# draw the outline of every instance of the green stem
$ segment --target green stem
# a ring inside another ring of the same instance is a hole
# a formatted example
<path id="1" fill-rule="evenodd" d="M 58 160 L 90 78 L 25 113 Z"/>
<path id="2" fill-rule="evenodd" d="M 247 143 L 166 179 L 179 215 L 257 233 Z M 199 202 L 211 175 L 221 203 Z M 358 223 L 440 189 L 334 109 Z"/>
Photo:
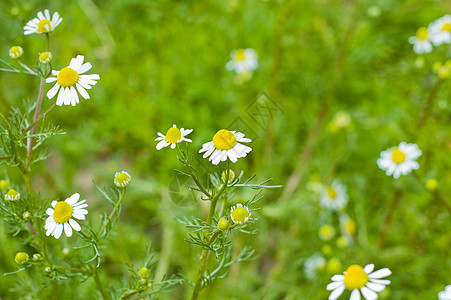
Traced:
<path id="1" fill-rule="evenodd" d="M 93 275 L 91 272 L 78 268 L 63 266 L 62 266 L 56 265 L 58 266 L 53 266 L 54 269 L 57 269 L 70 271 L 82 273 L 90 275 Z"/>
<path id="2" fill-rule="evenodd" d="M 41 77 L 41 79 L 39 91 L 37 101 L 33 122 L 35 124 L 37 119 L 38 119 L 42 103 L 43 96 L 44 94 L 45 82 L 45 78 Z M 28 168 L 30 164 L 32 152 L 34 141 L 34 137 L 30 137 L 28 145 L 27 157 L 26 166 Z M 36 126 L 32 128 L 31 136 L 32 134 L 33 136 L 36 132 Z"/>
<path id="3" fill-rule="evenodd" d="M 210 250 L 203 248 L 202 250 L 195 286 L 192 295 L 191 300 L 196 300 L 201 289 L 202 281 L 207 265 L 209 253 Z M 216 209 L 216 205 L 218 200 L 222 194 L 226 189 L 228 184 L 227 180 L 222 187 L 216 195 L 212 198 L 208 216 L 206 221 L 208 225 L 210 225 L 214 215 Z M 208 246 L 212 243 L 219 233 L 219 231 L 212 236 L 208 242 Z M 229 179 L 229 161 L 227 161 L 227 174 L 226 178 Z M 208 228 L 205 232 L 206 236 L 209 232 Z"/>
<path id="4" fill-rule="evenodd" d="M 56 105 L 56 103 L 54 103 L 43 113 L 29 126 L 22 132 L 18 138 L 19 139 L 23 137 L 27 132 L 34 128 L 34 127 L 39 120 L 40 120 L 53 109 Z"/>
<path id="5" fill-rule="evenodd" d="M 204 188 L 195 175 L 191 168 L 191 167 L 182 151 L 181 150 L 178 146 L 176 147 L 179 153 L 182 158 L 184 164 L 188 170 L 189 173 L 191 177 L 200 190 L 209 198 L 211 198 L 212 195 Z"/>
<path id="6" fill-rule="evenodd" d="M 114 207 L 108 218 L 104 223 L 101 228 L 97 236 L 97 239 L 100 239 L 101 236 L 107 226 L 111 221 L 111 220 L 119 207 L 124 197 L 126 192 L 126 188 L 124 187 L 122 190 L 120 198 Z"/>
<path id="7" fill-rule="evenodd" d="M 97 287 L 102 295 L 103 299 L 108 300 L 112 299 L 105 289 L 100 279 L 99 273 L 99 269 L 97 268 L 96 267 L 94 274 L 93 272 L 93 277 L 96 283 Z"/>

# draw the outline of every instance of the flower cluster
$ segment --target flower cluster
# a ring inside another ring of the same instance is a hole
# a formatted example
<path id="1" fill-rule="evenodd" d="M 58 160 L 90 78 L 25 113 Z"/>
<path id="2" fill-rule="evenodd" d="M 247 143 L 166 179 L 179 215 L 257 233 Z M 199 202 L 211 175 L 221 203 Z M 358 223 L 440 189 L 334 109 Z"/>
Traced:
<path id="1" fill-rule="evenodd" d="M 436 20 L 429 24 L 427 28 L 425 27 L 420 27 L 417 31 L 415 36 L 409 37 L 409 43 L 413 44 L 413 48 L 414 52 L 418 54 L 429 53 L 433 50 L 433 46 L 439 46 L 443 44 L 451 44 L 451 15 L 447 14 L 442 17 Z"/>

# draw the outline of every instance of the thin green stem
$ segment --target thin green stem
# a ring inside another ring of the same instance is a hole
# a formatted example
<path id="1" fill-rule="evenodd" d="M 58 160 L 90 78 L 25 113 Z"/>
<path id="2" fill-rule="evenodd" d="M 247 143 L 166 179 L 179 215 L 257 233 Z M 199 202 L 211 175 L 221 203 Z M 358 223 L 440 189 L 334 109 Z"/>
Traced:
<path id="1" fill-rule="evenodd" d="M 54 103 L 43 113 L 29 126 L 22 132 L 18 138 L 19 139 L 23 137 L 29 131 L 34 128 L 34 127 L 37 123 L 40 120 L 53 109 L 56 105 L 56 103 Z"/>
<path id="2" fill-rule="evenodd" d="M 45 82 L 45 78 L 41 77 L 40 87 L 39 90 L 36 107 L 34 116 L 33 121 L 33 123 L 36 123 L 37 118 L 38 119 L 42 103 L 43 96 L 44 94 Z M 30 137 L 28 145 L 26 167 L 29 168 L 31 159 L 32 152 L 34 141 L 34 137 Z M 31 136 L 32 134 L 33 136 L 36 132 L 36 126 L 32 128 Z"/>
<path id="3" fill-rule="evenodd" d="M 93 277 L 96 283 L 97 287 L 101 294 L 104 300 L 110 300 L 111 298 L 110 296 L 105 289 L 100 279 L 99 273 L 99 269 L 97 268 L 96 268 L 93 274 Z"/>
<path id="4" fill-rule="evenodd" d="M 202 192 L 203 194 L 209 198 L 213 197 L 212 196 L 202 185 L 197 178 L 194 173 L 190 165 L 187 160 L 187 159 L 181 150 L 178 146 L 176 147 L 182 159 L 184 164 L 188 170 L 189 173 L 191 177 L 195 183 Z"/>
<path id="5" fill-rule="evenodd" d="M 121 203 L 124 197 L 126 192 L 126 188 L 124 187 L 122 190 L 120 198 L 114 207 L 108 218 L 103 224 L 97 236 L 97 240 L 98 238 L 99 240 L 102 235 L 107 226 L 111 221 L 111 220 L 115 214 Z"/>

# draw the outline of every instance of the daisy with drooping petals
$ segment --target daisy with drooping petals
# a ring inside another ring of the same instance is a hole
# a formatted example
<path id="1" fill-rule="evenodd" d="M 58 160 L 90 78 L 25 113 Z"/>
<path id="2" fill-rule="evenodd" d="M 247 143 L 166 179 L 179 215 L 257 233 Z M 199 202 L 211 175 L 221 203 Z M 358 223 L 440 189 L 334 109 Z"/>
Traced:
<path id="1" fill-rule="evenodd" d="M 161 141 L 156 145 L 156 149 L 159 150 L 170 145 L 173 150 L 175 148 L 177 143 L 185 141 L 186 142 L 192 142 L 192 140 L 185 137 L 193 131 L 193 129 L 183 129 L 185 128 L 178 129 L 174 123 L 172 127 L 167 131 L 166 135 L 164 135 L 160 132 L 158 132 L 159 137 L 156 138 L 155 141 Z"/>
<path id="2" fill-rule="evenodd" d="M 50 77 L 46 79 L 46 83 L 49 83 L 57 81 L 53 87 L 47 92 L 47 98 L 52 99 L 58 92 L 58 96 L 56 101 L 56 105 L 70 105 L 74 106 L 79 103 L 79 100 L 77 90 L 84 99 L 90 99 L 90 97 L 86 90 L 87 89 L 91 89 L 91 85 L 95 85 L 100 78 L 98 74 L 81 75 L 90 70 L 92 67 L 91 63 L 87 62 L 83 64 L 84 56 L 79 55 L 75 58 L 72 58 L 68 67 L 66 67 L 59 71 L 52 70 L 52 75 L 57 77 Z"/>
<path id="3" fill-rule="evenodd" d="M 204 143 L 202 147 L 199 151 L 199 153 L 206 152 L 203 156 L 205 158 L 210 156 L 209 160 L 215 165 L 219 164 L 219 162 L 224 161 L 228 158 L 234 163 L 240 158 L 245 157 L 253 149 L 238 142 L 245 142 L 243 143 L 251 142 L 251 139 L 245 138 L 243 133 L 234 131 L 229 131 L 225 129 L 220 129 L 214 136 L 211 142 Z"/>
<path id="4" fill-rule="evenodd" d="M 233 222 L 238 224 L 242 224 L 246 223 L 251 215 L 247 206 L 243 206 L 242 204 L 238 203 L 237 205 L 232 207 L 231 210 L 231 215 L 230 215 Z"/>
<path id="5" fill-rule="evenodd" d="M 232 59 L 226 64 L 226 69 L 230 71 L 234 71 L 238 74 L 247 73 L 245 72 L 253 71 L 258 68 L 258 57 L 256 51 L 250 48 L 245 49 L 239 49 L 232 51 L 230 55 Z"/>
<path id="6" fill-rule="evenodd" d="M 71 237 L 73 232 L 72 229 L 76 231 L 80 231 L 81 229 L 80 225 L 73 218 L 81 220 L 85 220 L 85 215 L 89 213 L 85 208 L 89 205 L 85 203 L 86 200 L 77 201 L 80 199 L 80 194 L 75 193 L 64 201 L 53 201 L 51 204 L 53 208 L 48 208 L 46 212 L 49 216 L 46 220 L 45 224 L 46 236 L 53 235 L 57 240 L 61 236 L 64 228 L 65 234 L 69 237 Z"/>
<path id="7" fill-rule="evenodd" d="M 346 205 L 348 201 L 348 196 L 346 190 L 346 186 L 342 184 L 339 180 L 334 180 L 331 185 L 327 187 L 323 187 L 320 197 L 320 205 L 325 208 L 333 210 L 339 210 L 343 209 Z"/>
<path id="8" fill-rule="evenodd" d="M 43 14 L 40 10 L 37 15 L 38 17 L 33 19 L 27 23 L 24 27 L 24 34 L 27 35 L 35 33 L 41 34 L 46 33 L 52 32 L 63 20 L 56 11 L 50 19 L 50 14 L 48 9 L 46 9 Z"/>
<path id="9" fill-rule="evenodd" d="M 429 53 L 431 52 L 433 48 L 431 42 L 430 38 L 431 38 L 430 34 L 427 28 L 426 27 L 422 27 L 417 30 L 416 35 L 417 36 L 408 37 L 410 38 L 408 40 L 410 44 L 413 44 L 413 48 L 414 52 L 418 54 Z"/>
<path id="10" fill-rule="evenodd" d="M 374 264 L 368 264 L 364 268 L 359 265 L 351 265 L 344 273 L 344 275 L 335 275 L 331 278 L 333 282 L 328 284 L 326 290 L 333 290 L 328 299 L 333 300 L 337 299 L 343 292 L 346 288 L 352 291 L 351 293 L 350 300 L 361 300 L 360 291 L 366 300 L 371 300 L 379 298 L 376 292 L 380 292 L 384 290 L 386 285 L 391 284 L 390 280 L 379 279 L 388 276 L 392 273 L 387 267 L 374 272 Z"/>
<path id="11" fill-rule="evenodd" d="M 438 295 L 439 300 L 451 300 L 451 285 L 448 285 L 445 289 L 445 290 L 440 292 Z"/>
<path id="12" fill-rule="evenodd" d="M 432 42 L 435 46 L 438 46 L 445 43 L 450 45 L 451 41 L 451 15 L 447 14 L 433 22 L 429 27 L 431 38 L 430 38 Z"/>
<path id="13" fill-rule="evenodd" d="M 416 144 L 410 143 L 401 142 L 399 146 L 391 148 L 381 153 L 381 157 L 376 161 L 380 169 L 385 170 L 387 175 L 389 176 L 393 175 L 394 178 L 398 178 L 402 175 L 405 175 L 419 168 L 419 164 L 416 160 L 422 153 Z"/>

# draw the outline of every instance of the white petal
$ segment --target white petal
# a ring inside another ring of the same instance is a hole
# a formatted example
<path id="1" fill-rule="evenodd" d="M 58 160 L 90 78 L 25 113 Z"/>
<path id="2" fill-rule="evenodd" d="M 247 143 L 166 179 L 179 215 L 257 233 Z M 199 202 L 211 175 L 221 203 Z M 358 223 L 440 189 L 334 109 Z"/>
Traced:
<path id="1" fill-rule="evenodd" d="M 75 220 L 71 219 L 70 218 L 69 222 L 72 228 L 76 231 L 80 231 L 81 229 L 81 227 Z"/>
<path id="2" fill-rule="evenodd" d="M 373 291 L 364 286 L 364 287 L 361 288 L 361 291 L 366 300 L 373 300 L 378 299 L 378 295 Z"/>
<path id="3" fill-rule="evenodd" d="M 37 15 L 39 19 L 40 20 L 46 19 L 45 18 L 44 14 L 40 11 L 37 13 Z"/>
<path id="4" fill-rule="evenodd" d="M 333 281 L 339 281 L 344 282 L 344 275 L 335 275 L 330 279 Z"/>
<path id="5" fill-rule="evenodd" d="M 55 207 L 58 202 L 58 201 L 55 200 L 51 202 L 52 207 L 55 208 Z"/>
<path id="6" fill-rule="evenodd" d="M 74 193 L 74 194 L 70 196 L 70 197 L 65 200 L 65 202 L 72 206 L 80 199 L 80 194 L 78 193 Z"/>
<path id="7" fill-rule="evenodd" d="M 86 218 L 84 214 L 76 214 L 75 211 L 72 215 L 72 217 L 80 220 L 85 220 Z"/>
<path id="8" fill-rule="evenodd" d="M 92 67 L 91 63 L 88 62 L 84 64 L 79 68 L 78 73 L 81 74 L 82 74 L 90 70 Z"/>
<path id="9" fill-rule="evenodd" d="M 46 79 L 46 83 L 51 83 L 57 80 L 57 78 L 55 77 L 50 77 Z"/>
<path id="10" fill-rule="evenodd" d="M 63 231 L 63 225 L 59 223 L 57 223 L 55 230 L 53 232 L 53 236 L 57 239 L 59 239 Z"/>
<path id="11" fill-rule="evenodd" d="M 70 88 L 71 93 L 72 105 L 73 106 L 77 106 L 75 105 L 79 103 L 79 101 L 78 95 L 74 87 L 72 85 Z"/>
<path id="12" fill-rule="evenodd" d="M 168 146 L 169 144 L 166 140 L 162 140 L 156 145 L 156 149 L 159 150 L 160 150 L 164 147 Z"/>
<path id="13" fill-rule="evenodd" d="M 50 208 L 49 207 L 46 211 L 46 214 L 50 215 L 48 216 L 53 216 L 54 212 L 54 209 Z"/>
<path id="14" fill-rule="evenodd" d="M 370 281 L 377 284 L 385 285 L 389 285 L 391 282 L 390 280 L 382 279 L 371 279 L 370 277 Z"/>
<path id="15" fill-rule="evenodd" d="M 50 14 L 48 9 L 45 9 L 44 14 L 46 19 L 49 20 L 50 20 Z"/>
<path id="16" fill-rule="evenodd" d="M 89 213 L 88 212 L 86 209 L 74 209 L 73 212 L 73 214 L 81 215 L 85 215 Z"/>
<path id="17" fill-rule="evenodd" d="M 67 222 L 65 223 L 64 224 L 64 231 L 67 237 L 71 237 L 72 235 L 72 229 L 69 223 Z"/>
<path id="18" fill-rule="evenodd" d="M 89 95 L 83 87 L 77 83 L 76 86 L 79 92 L 84 99 L 90 99 L 90 96 Z"/>
<path id="19" fill-rule="evenodd" d="M 57 83 L 55 83 L 55 85 L 48 91 L 47 96 L 50 100 L 51 99 L 55 96 L 58 91 L 60 87 L 61 86 Z"/>
<path id="20" fill-rule="evenodd" d="M 100 76 L 97 74 L 90 74 L 88 75 L 80 75 L 80 78 L 88 80 L 100 80 Z"/>
<path id="21" fill-rule="evenodd" d="M 381 269 L 368 275 L 370 279 L 377 278 L 375 279 L 385 277 L 391 275 L 392 272 L 387 268 L 382 268 L 384 269 Z"/>
<path id="22" fill-rule="evenodd" d="M 369 264 L 365 266 L 364 271 L 365 273 L 370 274 L 374 269 L 374 264 Z"/>
<path id="23" fill-rule="evenodd" d="M 367 282 L 366 286 L 372 290 L 376 292 L 380 292 L 384 290 L 385 289 L 385 285 L 380 284 L 369 281 L 370 282 Z"/>
<path id="24" fill-rule="evenodd" d="M 351 294 L 350 299 L 351 300 L 360 300 L 361 298 L 360 293 L 358 289 L 354 289 Z"/>
<path id="25" fill-rule="evenodd" d="M 65 87 L 67 88 L 63 88 L 64 96 L 64 104 L 67 105 L 71 105 L 71 95 L 69 87 Z"/>
<path id="26" fill-rule="evenodd" d="M 326 290 L 333 290 L 340 286 L 341 285 L 343 285 L 343 282 L 339 282 L 335 281 L 336 282 L 329 283 L 326 288 Z"/>
<path id="27" fill-rule="evenodd" d="M 338 298 L 343 292 L 345 288 L 344 284 L 342 285 L 334 290 L 333 290 L 331 294 L 330 294 L 328 299 L 330 300 L 334 300 Z"/>

